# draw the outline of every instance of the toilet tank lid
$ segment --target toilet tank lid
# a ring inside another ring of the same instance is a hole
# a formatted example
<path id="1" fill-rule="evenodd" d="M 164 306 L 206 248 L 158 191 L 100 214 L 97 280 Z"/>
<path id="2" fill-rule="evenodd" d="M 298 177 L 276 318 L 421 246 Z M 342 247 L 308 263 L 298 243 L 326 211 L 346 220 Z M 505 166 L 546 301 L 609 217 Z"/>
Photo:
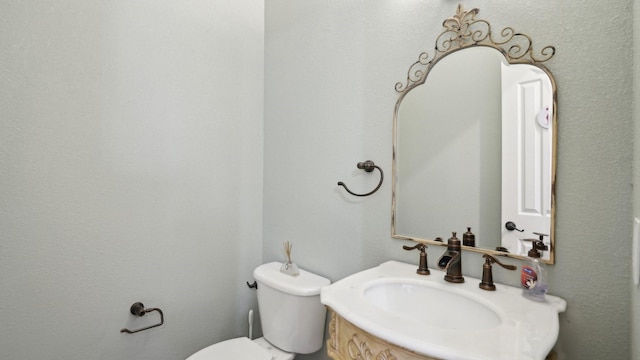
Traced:
<path id="1" fill-rule="evenodd" d="M 300 296 L 313 296 L 319 294 L 321 288 L 330 284 L 330 280 L 328 279 L 301 269 L 299 275 L 293 276 L 280 272 L 281 263 L 277 262 L 271 262 L 260 266 L 255 269 L 253 274 L 255 279 L 259 282 L 263 283 L 273 288 L 289 294 Z"/>

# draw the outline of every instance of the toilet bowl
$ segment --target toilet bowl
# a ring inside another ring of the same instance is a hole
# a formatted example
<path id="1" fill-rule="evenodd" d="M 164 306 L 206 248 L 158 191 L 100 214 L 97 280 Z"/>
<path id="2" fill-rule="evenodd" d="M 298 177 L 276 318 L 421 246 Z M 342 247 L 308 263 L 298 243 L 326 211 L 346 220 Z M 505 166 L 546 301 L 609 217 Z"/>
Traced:
<path id="1" fill-rule="evenodd" d="M 257 290 L 258 303 L 263 333 L 263 337 L 252 340 L 247 337 L 241 337 L 223 341 L 204 348 L 190 356 L 185 360 L 215 360 L 222 359 L 245 360 L 293 360 L 296 353 L 308 354 L 320 350 L 323 344 L 326 309 L 320 302 L 320 289 L 330 284 L 328 279 L 301 269 L 299 275 L 293 276 L 280 271 L 282 264 L 277 262 L 273 262 L 259 266 L 255 269 L 253 275 L 258 285 Z"/>

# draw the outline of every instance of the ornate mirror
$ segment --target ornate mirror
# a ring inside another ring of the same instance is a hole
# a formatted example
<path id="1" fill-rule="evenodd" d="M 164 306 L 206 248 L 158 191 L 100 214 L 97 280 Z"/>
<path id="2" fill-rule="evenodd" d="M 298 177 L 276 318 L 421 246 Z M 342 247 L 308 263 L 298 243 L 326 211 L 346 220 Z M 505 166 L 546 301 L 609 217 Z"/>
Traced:
<path id="1" fill-rule="evenodd" d="M 536 52 L 531 38 L 506 27 L 495 35 L 488 21 L 477 18 L 478 8 L 466 12 L 460 4 L 455 15 L 445 20 L 443 32 L 437 37 L 433 56 L 423 52 L 409 69 L 406 82 L 396 83 L 396 91 L 400 93 L 394 113 L 392 216 L 392 237 L 446 246 L 436 238 L 446 239 L 456 230 L 460 239 L 469 227 L 475 236 L 475 242 L 463 247 L 467 250 L 525 258 L 533 243 L 531 239 L 541 239 L 548 249 L 543 252 L 543 261 L 554 264 L 554 247 L 556 127 L 556 86 L 552 75 L 543 64 L 555 55 L 555 47 L 547 46 Z"/>

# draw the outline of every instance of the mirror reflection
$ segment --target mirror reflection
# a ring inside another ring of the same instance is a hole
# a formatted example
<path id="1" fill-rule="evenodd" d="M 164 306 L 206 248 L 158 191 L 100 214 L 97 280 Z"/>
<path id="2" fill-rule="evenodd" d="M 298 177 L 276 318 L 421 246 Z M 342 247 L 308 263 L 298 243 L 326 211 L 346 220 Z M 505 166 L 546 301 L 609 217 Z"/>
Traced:
<path id="1" fill-rule="evenodd" d="M 525 257 L 532 244 L 529 240 L 545 233 L 543 240 L 549 249 L 543 252 L 543 260 L 553 263 L 553 237 L 555 157 L 555 85 L 550 73 L 540 63 L 554 55 L 543 48 L 541 60 L 533 56 L 530 37 L 514 33 L 509 27 L 500 33 L 506 37 L 498 41 L 492 37 L 490 23 L 475 19 L 478 9 L 465 12 L 460 5 L 457 15 L 444 21 L 445 29 L 436 42 L 435 56 L 429 60 L 425 54 L 410 68 L 407 83 L 395 86 L 400 93 L 395 113 L 392 237 L 430 242 L 438 237 L 445 239 L 455 230 L 460 236 L 470 227 L 476 238 L 475 247 L 466 249 L 492 253 L 499 247 L 516 257 Z M 523 36 L 525 45 L 513 46 L 519 36 Z M 453 20 L 457 26 L 448 26 Z"/>
<path id="2" fill-rule="evenodd" d="M 474 48 L 452 54 L 434 67 L 424 85 L 416 87 L 404 97 L 398 112 L 397 143 L 398 147 L 396 200 L 398 233 L 427 239 L 448 238 L 451 231 L 471 227 L 476 236 L 478 247 L 494 248 L 500 244 L 500 219 L 501 197 L 501 126 L 500 75 L 501 53 L 489 48 Z"/>

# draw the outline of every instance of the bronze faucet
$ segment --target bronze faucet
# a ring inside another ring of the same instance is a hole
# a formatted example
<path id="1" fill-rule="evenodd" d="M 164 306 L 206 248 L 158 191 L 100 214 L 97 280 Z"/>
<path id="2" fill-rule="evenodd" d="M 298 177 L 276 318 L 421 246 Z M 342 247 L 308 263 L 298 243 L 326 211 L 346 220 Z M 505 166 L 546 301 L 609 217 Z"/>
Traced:
<path id="1" fill-rule="evenodd" d="M 420 255 L 419 266 L 416 272 L 417 274 L 424 275 L 429 275 L 430 273 L 429 269 L 427 267 L 427 257 L 426 250 L 427 246 L 421 243 L 411 247 L 403 245 L 403 249 L 407 250 L 411 250 L 416 249 L 420 251 Z"/>
<path id="2" fill-rule="evenodd" d="M 506 269 L 511 270 L 516 270 L 518 266 L 512 265 L 504 264 L 497 260 L 495 257 L 488 254 L 484 254 L 483 256 L 485 259 L 485 263 L 483 266 L 483 273 L 482 280 L 479 286 L 482 289 L 495 292 L 496 288 L 493 282 L 492 273 L 492 263 L 496 263 Z"/>
<path id="3" fill-rule="evenodd" d="M 438 266 L 442 269 L 446 269 L 446 275 L 443 277 L 446 281 L 454 283 L 463 283 L 464 279 L 461 268 L 461 254 L 462 250 L 461 246 L 461 242 L 456 236 L 456 232 L 452 232 L 452 237 L 448 239 L 448 247 L 446 252 L 442 255 L 438 261 Z"/>

